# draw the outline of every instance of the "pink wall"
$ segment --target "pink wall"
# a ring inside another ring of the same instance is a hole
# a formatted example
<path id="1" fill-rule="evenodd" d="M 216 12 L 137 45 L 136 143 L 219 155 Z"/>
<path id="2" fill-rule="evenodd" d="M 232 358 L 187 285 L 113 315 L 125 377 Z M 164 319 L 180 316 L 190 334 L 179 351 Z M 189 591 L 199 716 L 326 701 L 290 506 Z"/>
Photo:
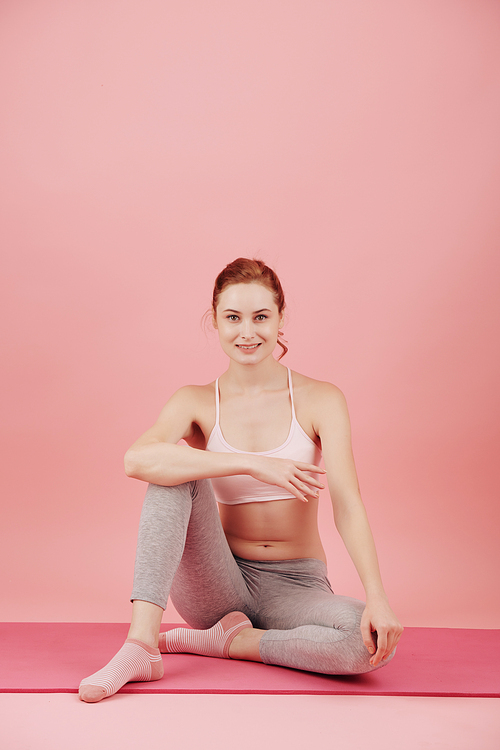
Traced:
<path id="1" fill-rule="evenodd" d="M 377 539 L 385 582 L 394 606 L 407 625 L 490 627 L 499 626 L 498 386 L 500 118 L 500 5 L 492 0 L 329 3 L 307 0 L 140 0 L 3 0 L 0 9 L 2 250 L 4 254 L 2 304 L 4 374 L 2 420 L 1 620 L 127 621 L 137 523 L 144 487 L 123 475 L 122 454 L 181 383 L 211 381 L 225 366 L 214 335 L 204 335 L 199 320 L 208 306 L 213 278 L 223 265 L 240 254 L 258 254 L 278 269 L 288 294 L 288 365 L 311 376 L 336 382 L 349 398 L 361 485 Z M 321 515 L 332 581 L 338 592 L 362 595 L 355 573 L 334 532 L 326 495 Z"/>

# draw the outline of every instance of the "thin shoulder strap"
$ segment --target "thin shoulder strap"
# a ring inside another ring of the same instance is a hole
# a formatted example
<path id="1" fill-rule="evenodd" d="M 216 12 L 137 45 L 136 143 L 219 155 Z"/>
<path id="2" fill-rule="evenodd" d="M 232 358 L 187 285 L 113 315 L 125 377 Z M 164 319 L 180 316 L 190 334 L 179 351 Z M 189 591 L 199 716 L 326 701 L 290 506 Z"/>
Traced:
<path id="1" fill-rule="evenodd" d="M 219 385 L 219 378 L 217 378 L 215 382 L 215 395 L 216 415 L 216 419 L 215 423 L 217 427 L 219 424 L 219 412 L 220 406 Z"/>
<path id="2" fill-rule="evenodd" d="M 290 368 L 287 368 L 288 372 L 288 381 L 290 397 L 292 414 L 292 420 L 296 420 L 293 391 L 292 377 Z"/>

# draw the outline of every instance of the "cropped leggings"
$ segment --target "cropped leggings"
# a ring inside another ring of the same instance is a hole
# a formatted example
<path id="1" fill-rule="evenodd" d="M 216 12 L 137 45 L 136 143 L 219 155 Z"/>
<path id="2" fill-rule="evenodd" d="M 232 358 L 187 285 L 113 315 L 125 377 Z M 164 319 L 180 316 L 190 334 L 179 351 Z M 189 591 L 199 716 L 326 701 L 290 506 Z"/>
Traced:
<path id="1" fill-rule="evenodd" d="M 171 487 L 148 485 L 140 520 L 132 599 L 151 602 L 165 609 L 169 594 L 179 614 L 194 628 L 203 629 L 211 627 L 227 613 L 237 610 L 244 612 L 255 627 L 266 631 L 260 642 L 260 656 L 264 663 L 329 674 L 354 674 L 372 671 L 387 663 L 388 659 L 374 668 L 369 664 L 370 656 L 362 640 L 360 625 L 364 604 L 355 599 L 334 594 L 331 589 L 325 564 L 319 560 L 310 558 L 273 561 L 253 561 L 235 557 L 228 546 L 220 520 L 210 480 L 198 480 Z"/>

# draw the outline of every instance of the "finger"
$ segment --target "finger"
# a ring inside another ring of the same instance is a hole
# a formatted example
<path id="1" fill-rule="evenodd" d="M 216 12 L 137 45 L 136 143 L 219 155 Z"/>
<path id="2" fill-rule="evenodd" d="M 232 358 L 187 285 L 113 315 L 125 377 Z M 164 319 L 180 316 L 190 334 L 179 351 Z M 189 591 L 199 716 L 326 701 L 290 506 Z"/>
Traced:
<path id="1" fill-rule="evenodd" d="M 301 492 L 307 496 L 310 496 L 315 498 L 319 498 L 319 491 L 314 488 L 310 488 L 312 487 L 305 484 L 301 483 L 297 485 Z"/>
<path id="2" fill-rule="evenodd" d="M 387 635 L 383 630 L 381 633 L 377 633 L 377 651 L 370 661 L 371 666 L 377 666 L 380 662 L 385 654 L 387 650 Z"/>
<path id="3" fill-rule="evenodd" d="M 383 658 L 386 659 L 391 655 L 395 648 L 399 639 L 395 632 L 389 632 L 387 639 L 387 643 L 386 652 Z"/>
<path id="4" fill-rule="evenodd" d="M 308 501 L 307 497 L 307 493 L 302 493 L 293 483 L 289 482 L 288 485 L 287 489 L 298 499 L 303 502 L 307 503 Z"/>
<path id="5" fill-rule="evenodd" d="M 384 660 L 388 658 L 394 651 L 401 637 L 402 629 L 401 630 L 397 630 L 388 634 L 387 649 L 386 653 L 383 658 Z"/>
<path id="6" fill-rule="evenodd" d="M 394 643 L 392 638 L 388 638 L 385 652 L 381 655 L 381 660 L 384 661 L 389 658 L 395 647 L 395 643 Z"/>
<path id="7" fill-rule="evenodd" d="M 326 474 L 326 470 L 316 465 L 304 463 L 305 462 L 294 461 L 294 464 L 299 470 L 311 472 L 317 474 L 317 473 Z"/>
<path id="8" fill-rule="evenodd" d="M 375 643 L 372 634 L 371 629 L 369 624 L 367 625 L 362 624 L 360 628 L 361 630 L 362 638 L 365 646 L 371 655 L 375 654 L 376 650 Z"/>
<path id="9" fill-rule="evenodd" d="M 319 498 L 319 491 L 304 483 L 295 478 L 294 477 L 291 481 L 300 492 L 302 496 L 307 498 L 311 497 L 316 499 Z"/>
<path id="10" fill-rule="evenodd" d="M 325 485 L 315 478 L 307 474 L 300 470 L 297 474 L 297 478 L 306 483 L 310 486 L 320 489 L 324 489 Z"/>
<path id="11" fill-rule="evenodd" d="M 311 500 L 316 500 L 318 499 L 317 496 L 311 495 L 311 494 L 306 492 L 302 495 L 303 501 L 308 503 Z"/>

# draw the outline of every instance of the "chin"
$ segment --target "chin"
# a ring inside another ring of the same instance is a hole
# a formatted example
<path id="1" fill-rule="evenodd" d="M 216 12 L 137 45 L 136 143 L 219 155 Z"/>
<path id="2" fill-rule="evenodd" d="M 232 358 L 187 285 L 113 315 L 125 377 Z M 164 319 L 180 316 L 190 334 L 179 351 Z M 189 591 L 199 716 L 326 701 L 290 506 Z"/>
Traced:
<path id="1" fill-rule="evenodd" d="M 251 352 L 246 352 L 236 347 L 235 358 L 238 362 L 249 363 L 254 364 L 263 360 L 272 355 L 272 350 L 265 348 L 263 344 L 255 350 Z"/>

